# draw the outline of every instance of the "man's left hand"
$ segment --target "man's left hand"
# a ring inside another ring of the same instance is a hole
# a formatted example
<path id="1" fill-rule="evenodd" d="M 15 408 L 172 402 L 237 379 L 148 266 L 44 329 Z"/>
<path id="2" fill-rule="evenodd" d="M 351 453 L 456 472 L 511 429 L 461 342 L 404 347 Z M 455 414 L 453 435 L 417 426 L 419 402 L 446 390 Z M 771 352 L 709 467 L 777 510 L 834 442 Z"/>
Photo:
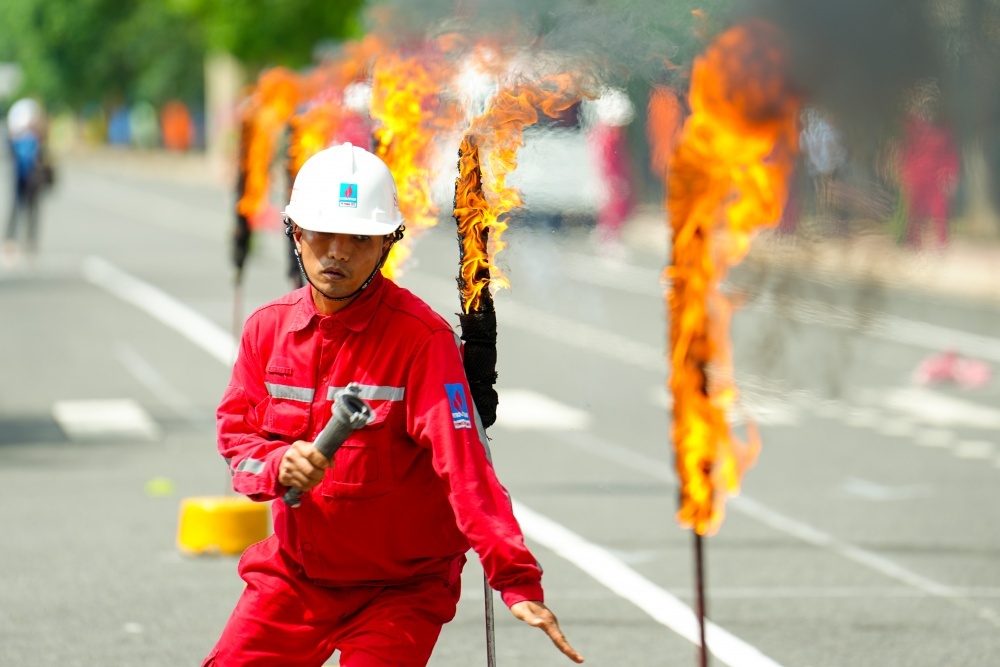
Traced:
<path id="1" fill-rule="evenodd" d="M 562 632 L 555 616 L 542 602 L 532 601 L 520 601 L 509 608 L 516 618 L 527 623 L 532 626 L 541 628 L 549 637 L 559 650 L 576 663 L 583 663 L 584 659 L 568 642 Z"/>

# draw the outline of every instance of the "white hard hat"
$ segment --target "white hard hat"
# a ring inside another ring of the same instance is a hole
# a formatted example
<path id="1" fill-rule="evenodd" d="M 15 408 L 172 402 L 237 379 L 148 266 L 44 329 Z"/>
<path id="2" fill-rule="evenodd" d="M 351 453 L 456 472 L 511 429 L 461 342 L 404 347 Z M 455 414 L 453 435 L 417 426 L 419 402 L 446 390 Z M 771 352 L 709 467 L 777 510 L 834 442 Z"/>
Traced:
<path id="1" fill-rule="evenodd" d="M 400 213 L 396 188 L 391 172 L 382 160 L 368 151 L 346 142 L 321 151 L 308 159 L 295 177 L 289 203 L 283 212 L 286 217 L 303 229 L 322 232 L 378 236 L 391 234 L 404 222 Z"/>
<path id="2" fill-rule="evenodd" d="M 13 103 L 8 111 L 7 120 L 8 128 L 10 135 L 15 136 L 23 133 L 31 129 L 42 120 L 43 115 L 41 106 L 36 100 L 29 98 L 22 98 Z"/>

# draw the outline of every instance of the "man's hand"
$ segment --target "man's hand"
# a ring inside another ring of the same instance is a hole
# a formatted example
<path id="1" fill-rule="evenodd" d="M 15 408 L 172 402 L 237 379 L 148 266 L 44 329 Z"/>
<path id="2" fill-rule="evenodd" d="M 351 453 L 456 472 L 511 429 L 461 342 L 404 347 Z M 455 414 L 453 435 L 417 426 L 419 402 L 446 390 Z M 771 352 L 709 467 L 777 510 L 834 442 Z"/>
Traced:
<path id="1" fill-rule="evenodd" d="M 294 442 L 286 451 L 279 465 L 279 483 L 289 488 L 294 488 L 302 492 L 306 492 L 321 482 L 330 463 L 310 442 L 298 440 Z"/>
<path id="2" fill-rule="evenodd" d="M 549 637 L 559 650 L 576 663 L 584 662 L 583 656 L 576 652 L 568 642 L 562 632 L 555 616 L 542 602 L 530 601 L 521 601 L 510 607 L 511 611 L 516 618 L 527 623 L 532 626 L 541 628 Z"/>

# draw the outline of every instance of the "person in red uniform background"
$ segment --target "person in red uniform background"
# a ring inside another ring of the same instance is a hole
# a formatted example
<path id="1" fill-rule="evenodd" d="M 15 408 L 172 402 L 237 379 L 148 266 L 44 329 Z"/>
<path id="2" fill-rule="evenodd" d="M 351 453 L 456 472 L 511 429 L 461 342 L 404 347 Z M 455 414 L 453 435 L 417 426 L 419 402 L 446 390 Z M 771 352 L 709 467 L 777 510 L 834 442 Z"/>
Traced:
<path id="1" fill-rule="evenodd" d="M 341 667 L 423 666 L 427 663 L 443 625 L 454 617 L 460 594 L 460 575 L 470 546 L 477 553 L 489 581 L 517 618 L 546 632 L 558 648 L 574 662 L 584 661 L 563 636 L 556 618 L 544 603 L 540 567 L 526 546 L 507 493 L 496 477 L 466 380 L 458 340 L 451 326 L 418 298 L 381 275 L 380 267 L 403 229 L 393 177 L 381 159 L 348 143 L 327 149 L 310 158 L 296 176 L 285 217 L 307 285 L 258 309 L 246 322 L 231 381 L 218 408 L 218 448 L 231 469 L 234 489 L 256 501 L 273 501 L 292 488 L 302 491 L 301 505 L 293 509 L 278 501 L 272 504 L 274 535 L 246 550 L 238 567 L 246 586 L 218 642 L 203 666 L 321 666 L 339 649 Z M 367 426 L 353 433 L 329 462 L 311 444 L 331 414 L 331 398 L 350 383 L 357 383 L 375 414 Z"/>
<path id="2" fill-rule="evenodd" d="M 938 249 L 946 247 L 949 242 L 949 206 L 957 186 L 961 168 L 961 157 L 952 132 L 940 116 L 940 93 L 935 82 L 925 81 L 918 85 L 903 127 L 904 133 L 900 154 L 899 171 L 908 220 L 902 240 L 905 245 L 914 249 L 923 248 L 926 226 L 931 225 L 934 242 Z"/>

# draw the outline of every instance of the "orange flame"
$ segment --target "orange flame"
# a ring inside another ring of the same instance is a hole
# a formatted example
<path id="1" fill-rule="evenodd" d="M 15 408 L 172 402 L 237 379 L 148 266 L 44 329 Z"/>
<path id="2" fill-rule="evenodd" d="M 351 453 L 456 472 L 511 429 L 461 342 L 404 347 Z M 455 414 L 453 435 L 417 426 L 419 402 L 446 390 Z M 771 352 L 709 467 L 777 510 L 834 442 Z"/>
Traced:
<path id="1" fill-rule="evenodd" d="M 245 175 L 244 188 L 237 206 L 238 212 L 249 220 L 253 226 L 267 206 L 267 195 L 270 182 L 269 175 L 276 137 L 293 113 L 301 95 L 301 83 L 296 74 L 284 68 L 274 68 L 264 72 L 259 79 L 258 84 L 243 111 L 244 138 L 247 144 L 241 148 L 240 172 Z"/>
<path id="2" fill-rule="evenodd" d="M 454 128 L 460 116 L 457 105 L 444 99 L 442 94 L 455 71 L 439 51 L 429 48 L 408 57 L 397 53 L 386 53 L 376 62 L 373 73 L 373 90 L 370 116 L 380 124 L 375 133 L 376 144 L 375 153 L 387 164 L 396 181 L 401 211 L 409 232 L 402 243 L 395 243 L 382 272 L 390 278 L 397 277 L 410 252 L 410 244 L 423 230 L 436 224 L 438 210 L 432 199 L 432 188 L 438 154 L 435 139 L 440 133 Z"/>
<path id="3" fill-rule="evenodd" d="M 368 79 L 373 61 L 384 47 L 378 38 L 370 34 L 360 40 L 345 43 L 340 57 L 326 62 L 309 76 L 304 85 L 309 89 L 309 106 L 290 119 L 291 133 L 289 144 L 289 172 L 292 179 L 309 158 L 334 143 L 344 139 L 338 135 L 351 112 L 344 107 L 344 94 L 349 84 Z M 359 146 L 367 147 L 370 142 L 366 141 Z"/>
<path id="4" fill-rule="evenodd" d="M 339 123 L 341 109 L 340 105 L 332 101 L 326 101 L 314 105 L 292 118 L 290 124 L 292 132 L 288 149 L 290 161 L 289 166 L 290 173 L 294 176 L 308 159 L 328 146 L 334 134 Z"/>
<path id="5" fill-rule="evenodd" d="M 728 269 L 747 255 L 754 232 L 779 220 L 794 159 L 799 99 L 790 91 L 780 33 L 764 22 L 753 22 L 726 30 L 694 64 L 690 95 L 691 112 L 670 162 L 667 204 L 673 231 L 672 263 L 667 274 L 673 285 L 669 296 L 671 387 L 674 398 L 673 438 L 676 450 L 676 464 L 682 487 L 678 522 L 702 535 L 714 533 L 722 523 L 726 495 L 738 493 L 742 474 L 756 459 L 760 443 L 752 432 L 749 443 L 736 442 L 729 429 L 725 415 L 736 399 L 728 334 L 730 306 L 718 289 Z"/>
<path id="6" fill-rule="evenodd" d="M 506 246 L 501 237 L 507 226 L 504 215 L 523 204 L 518 191 L 506 183 L 506 178 L 517 167 L 517 151 L 523 143 L 523 129 L 539 121 L 538 110 L 553 118 L 584 97 L 592 98 L 592 94 L 583 90 L 578 79 L 570 74 L 546 76 L 537 82 L 517 83 L 497 93 L 484 113 L 473 120 L 462 141 L 455 197 L 455 217 L 459 225 L 459 235 L 462 240 L 462 261 L 460 275 L 463 309 L 467 314 L 480 308 L 483 290 L 490 284 L 497 288 L 508 287 L 509 283 L 502 273 L 490 260 Z M 479 150 L 488 153 L 484 164 Z M 488 238 L 490 243 L 483 245 L 483 238 Z"/>

